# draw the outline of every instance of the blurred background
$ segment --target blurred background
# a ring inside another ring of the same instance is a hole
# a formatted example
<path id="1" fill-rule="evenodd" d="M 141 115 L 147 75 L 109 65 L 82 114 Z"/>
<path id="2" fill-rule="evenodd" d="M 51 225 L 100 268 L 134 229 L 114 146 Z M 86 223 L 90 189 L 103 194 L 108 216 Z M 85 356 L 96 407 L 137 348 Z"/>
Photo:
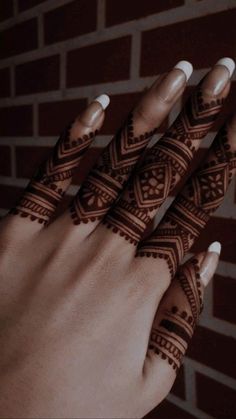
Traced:
<path id="1" fill-rule="evenodd" d="M 102 149 L 111 139 L 131 108 L 156 77 L 169 70 L 182 58 L 192 62 L 194 70 L 182 99 L 178 102 L 160 128 L 153 140 L 159 139 L 169 124 L 174 120 L 190 92 L 215 62 L 222 57 L 229 56 L 236 60 L 236 0 L 75 0 L 0 0 L 0 214 L 1 218 L 15 204 L 39 164 L 48 156 L 62 129 L 69 122 L 98 94 L 107 93 L 111 99 L 103 127 L 74 177 L 63 204 L 57 209 L 59 215 L 77 191 L 80 184 Z M 213 240 L 219 240 L 223 247 L 221 259 L 216 276 L 208 288 L 203 314 L 175 384 L 166 401 L 152 411 L 146 418 L 184 419 L 203 418 L 236 418 L 236 206 L 235 180 L 233 181 L 222 205 L 217 211 L 192 251 L 204 250 Z M 236 109 L 236 71 L 232 80 L 231 92 L 215 125 L 204 141 L 203 147 L 197 155 L 196 163 L 200 160 L 205 148 L 209 146 L 217 131 L 229 113 Z M 171 199 L 164 205 L 169 205 Z"/>

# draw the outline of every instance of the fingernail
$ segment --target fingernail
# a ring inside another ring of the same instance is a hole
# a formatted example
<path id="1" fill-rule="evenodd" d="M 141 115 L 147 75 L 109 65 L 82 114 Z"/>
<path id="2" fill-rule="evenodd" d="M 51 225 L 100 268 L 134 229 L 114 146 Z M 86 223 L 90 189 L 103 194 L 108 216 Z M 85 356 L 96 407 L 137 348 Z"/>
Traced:
<path id="1" fill-rule="evenodd" d="M 181 60 L 173 67 L 181 70 L 185 73 L 186 77 L 186 81 L 188 81 L 193 71 L 193 67 L 191 63 L 185 60 Z"/>
<path id="2" fill-rule="evenodd" d="M 93 127 L 99 120 L 102 114 L 109 104 L 110 100 L 109 96 L 105 94 L 103 94 L 93 99 L 93 100 L 88 106 L 79 116 L 79 120 L 85 125 L 89 127 Z"/>
<path id="3" fill-rule="evenodd" d="M 235 63 L 234 62 L 231 58 L 226 57 L 219 59 L 203 81 L 202 87 L 206 92 L 207 94 L 215 96 L 220 94 L 224 89 L 233 73 L 235 67 Z"/>
<path id="4" fill-rule="evenodd" d="M 161 83 L 157 86 L 156 93 L 163 101 L 172 101 L 180 90 L 184 87 L 186 83 L 192 72 L 192 64 L 187 61 L 179 61 L 173 68 L 166 76 Z"/>
<path id="5" fill-rule="evenodd" d="M 221 245 L 218 241 L 214 242 L 208 247 L 206 255 L 201 265 L 199 273 L 200 274 L 200 278 L 204 286 L 207 286 L 214 274 L 216 270 L 218 263 L 221 250 Z"/>

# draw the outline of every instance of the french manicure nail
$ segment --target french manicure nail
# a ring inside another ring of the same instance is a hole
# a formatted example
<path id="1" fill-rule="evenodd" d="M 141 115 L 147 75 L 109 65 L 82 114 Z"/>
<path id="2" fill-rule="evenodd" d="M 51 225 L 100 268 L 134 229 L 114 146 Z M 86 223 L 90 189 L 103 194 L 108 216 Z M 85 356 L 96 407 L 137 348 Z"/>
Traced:
<path id="1" fill-rule="evenodd" d="M 176 65 L 166 76 L 161 83 L 157 86 L 156 90 L 156 94 L 164 101 L 168 102 L 173 100 L 179 91 L 185 86 L 186 82 L 190 76 L 192 67 L 191 63 L 184 61 L 179 61 Z M 176 69 L 182 71 L 172 71 Z"/>
<path id="2" fill-rule="evenodd" d="M 201 265 L 199 273 L 200 275 L 201 280 L 204 286 L 207 286 L 214 274 L 217 267 L 221 250 L 221 245 L 218 241 L 214 242 L 208 247 L 206 255 Z"/>
<path id="3" fill-rule="evenodd" d="M 91 128 L 92 127 L 98 122 L 104 110 L 105 109 L 106 109 L 109 104 L 110 100 L 109 96 L 105 94 L 103 94 L 93 99 L 93 100 L 87 107 L 79 116 L 79 120 L 86 126 Z"/>
<path id="4" fill-rule="evenodd" d="M 235 69 L 235 64 L 234 60 L 229 57 L 225 57 L 218 60 L 216 64 L 219 65 L 224 65 L 229 71 L 230 77 L 231 77 Z"/>
<path id="5" fill-rule="evenodd" d="M 193 67 L 191 63 L 185 60 L 181 60 L 173 67 L 181 70 L 185 73 L 186 77 L 186 81 L 188 81 L 193 71 Z"/>
<path id="6" fill-rule="evenodd" d="M 218 60 L 206 77 L 203 82 L 202 87 L 208 95 L 216 96 L 220 94 L 224 89 L 228 82 L 233 72 L 235 67 L 235 63 L 234 62 L 231 58 L 226 57 L 219 60 Z"/>

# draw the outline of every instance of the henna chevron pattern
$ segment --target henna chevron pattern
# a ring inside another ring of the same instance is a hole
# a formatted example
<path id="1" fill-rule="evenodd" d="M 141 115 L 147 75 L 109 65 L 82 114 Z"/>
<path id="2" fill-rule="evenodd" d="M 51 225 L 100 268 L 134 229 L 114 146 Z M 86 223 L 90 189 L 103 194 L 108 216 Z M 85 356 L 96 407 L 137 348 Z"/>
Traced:
<path id="1" fill-rule="evenodd" d="M 147 256 L 157 258 L 163 258 L 167 261 L 171 276 L 174 276 L 180 262 L 207 223 L 210 217 L 222 202 L 228 186 L 236 170 L 236 154 L 235 147 L 229 137 L 227 126 L 227 121 L 220 129 L 204 162 L 191 178 L 187 182 L 182 192 L 174 201 L 156 230 L 148 239 L 141 243 L 136 256 Z"/>
<path id="2" fill-rule="evenodd" d="M 61 200 L 76 169 L 80 160 L 92 141 L 93 137 L 97 134 L 97 130 L 89 132 L 88 134 L 77 138 L 71 138 L 70 132 L 74 121 L 72 121 L 62 132 L 49 158 L 42 163 L 36 171 L 16 206 L 10 209 L 9 214 L 18 214 L 22 217 L 29 217 L 32 221 L 36 220 L 41 224 L 47 224 L 55 211 L 58 204 Z"/>
<path id="3" fill-rule="evenodd" d="M 123 126 L 119 129 L 114 137 L 102 154 L 98 161 L 81 187 L 77 195 L 70 205 L 70 213 L 74 224 L 86 223 L 89 221 L 93 221 L 102 219 L 117 198 L 125 183 L 129 177 L 138 159 L 142 153 L 151 137 L 153 136 L 157 129 L 146 132 L 139 136 L 134 136 L 134 122 L 133 111 L 131 111 L 124 122 Z"/>
<path id="4" fill-rule="evenodd" d="M 224 102 L 224 98 L 213 100 L 209 103 L 204 100 L 204 93 L 199 86 L 189 98 L 180 114 L 169 129 L 160 140 L 147 154 L 143 164 L 138 170 L 127 186 L 117 205 L 108 213 L 103 222 L 106 226 L 122 236 L 132 243 L 137 244 L 146 228 L 147 224 L 151 221 L 157 210 L 167 197 L 181 178 L 187 171 L 193 157 L 195 150 L 199 147 L 200 141 L 210 129 L 218 114 Z M 182 246 L 187 246 L 184 242 Z"/>
<path id="5" fill-rule="evenodd" d="M 167 361 L 177 373 L 181 365 L 182 360 L 192 336 L 200 314 L 203 308 L 203 287 L 200 282 L 199 267 L 198 260 L 194 258 L 181 267 L 165 297 L 163 302 L 157 313 L 157 317 L 154 322 L 154 326 L 152 329 L 149 342 L 149 349 L 153 351 L 159 356 Z M 172 304 L 175 300 L 175 305 Z"/>

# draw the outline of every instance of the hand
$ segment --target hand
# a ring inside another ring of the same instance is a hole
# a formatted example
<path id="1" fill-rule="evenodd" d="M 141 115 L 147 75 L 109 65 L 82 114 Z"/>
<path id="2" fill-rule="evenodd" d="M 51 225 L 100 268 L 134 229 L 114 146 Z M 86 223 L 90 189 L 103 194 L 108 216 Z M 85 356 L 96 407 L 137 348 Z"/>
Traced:
<path id="1" fill-rule="evenodd" d="M 18 202 L 0 222 L 0 318 L 1 322 L 0 345 L 0 414 L 2 418 L 95 418 L 141 418 L 165 398 L 172 386 L 201 311 L 204 289 L 215 271 L 219 257 L 219 245 L 215 244 L 206 252 L 200 253 L 180 267 L 181 262 L 214 211 L 221 203 L 236 166 L 236 114 L 229 117 L 218 133 L 200 168 L 191 176 L 155 230 L 148 237 L 143 238 L 144 231 L 170 193 L 188 171 L 201 140 L 211 128 L 230 90 L 230 76 L 233 70 L 233 60 L 225 59 L 216 64 L 200 82 L 176 119 L 159 141 L 143 155 L 145 147 L 186 87 L 187 78 L 191 73 L 191 64 L 183 62 L 155 82 L 142 96 L 101 156 L 65 212 L 53 220 L 57 204 L 61 202 L 82 157 L 103 122 L 108 99 L 105 95 L 92 102 L 62 133 L 48 160 L 42 163 Z"/>

